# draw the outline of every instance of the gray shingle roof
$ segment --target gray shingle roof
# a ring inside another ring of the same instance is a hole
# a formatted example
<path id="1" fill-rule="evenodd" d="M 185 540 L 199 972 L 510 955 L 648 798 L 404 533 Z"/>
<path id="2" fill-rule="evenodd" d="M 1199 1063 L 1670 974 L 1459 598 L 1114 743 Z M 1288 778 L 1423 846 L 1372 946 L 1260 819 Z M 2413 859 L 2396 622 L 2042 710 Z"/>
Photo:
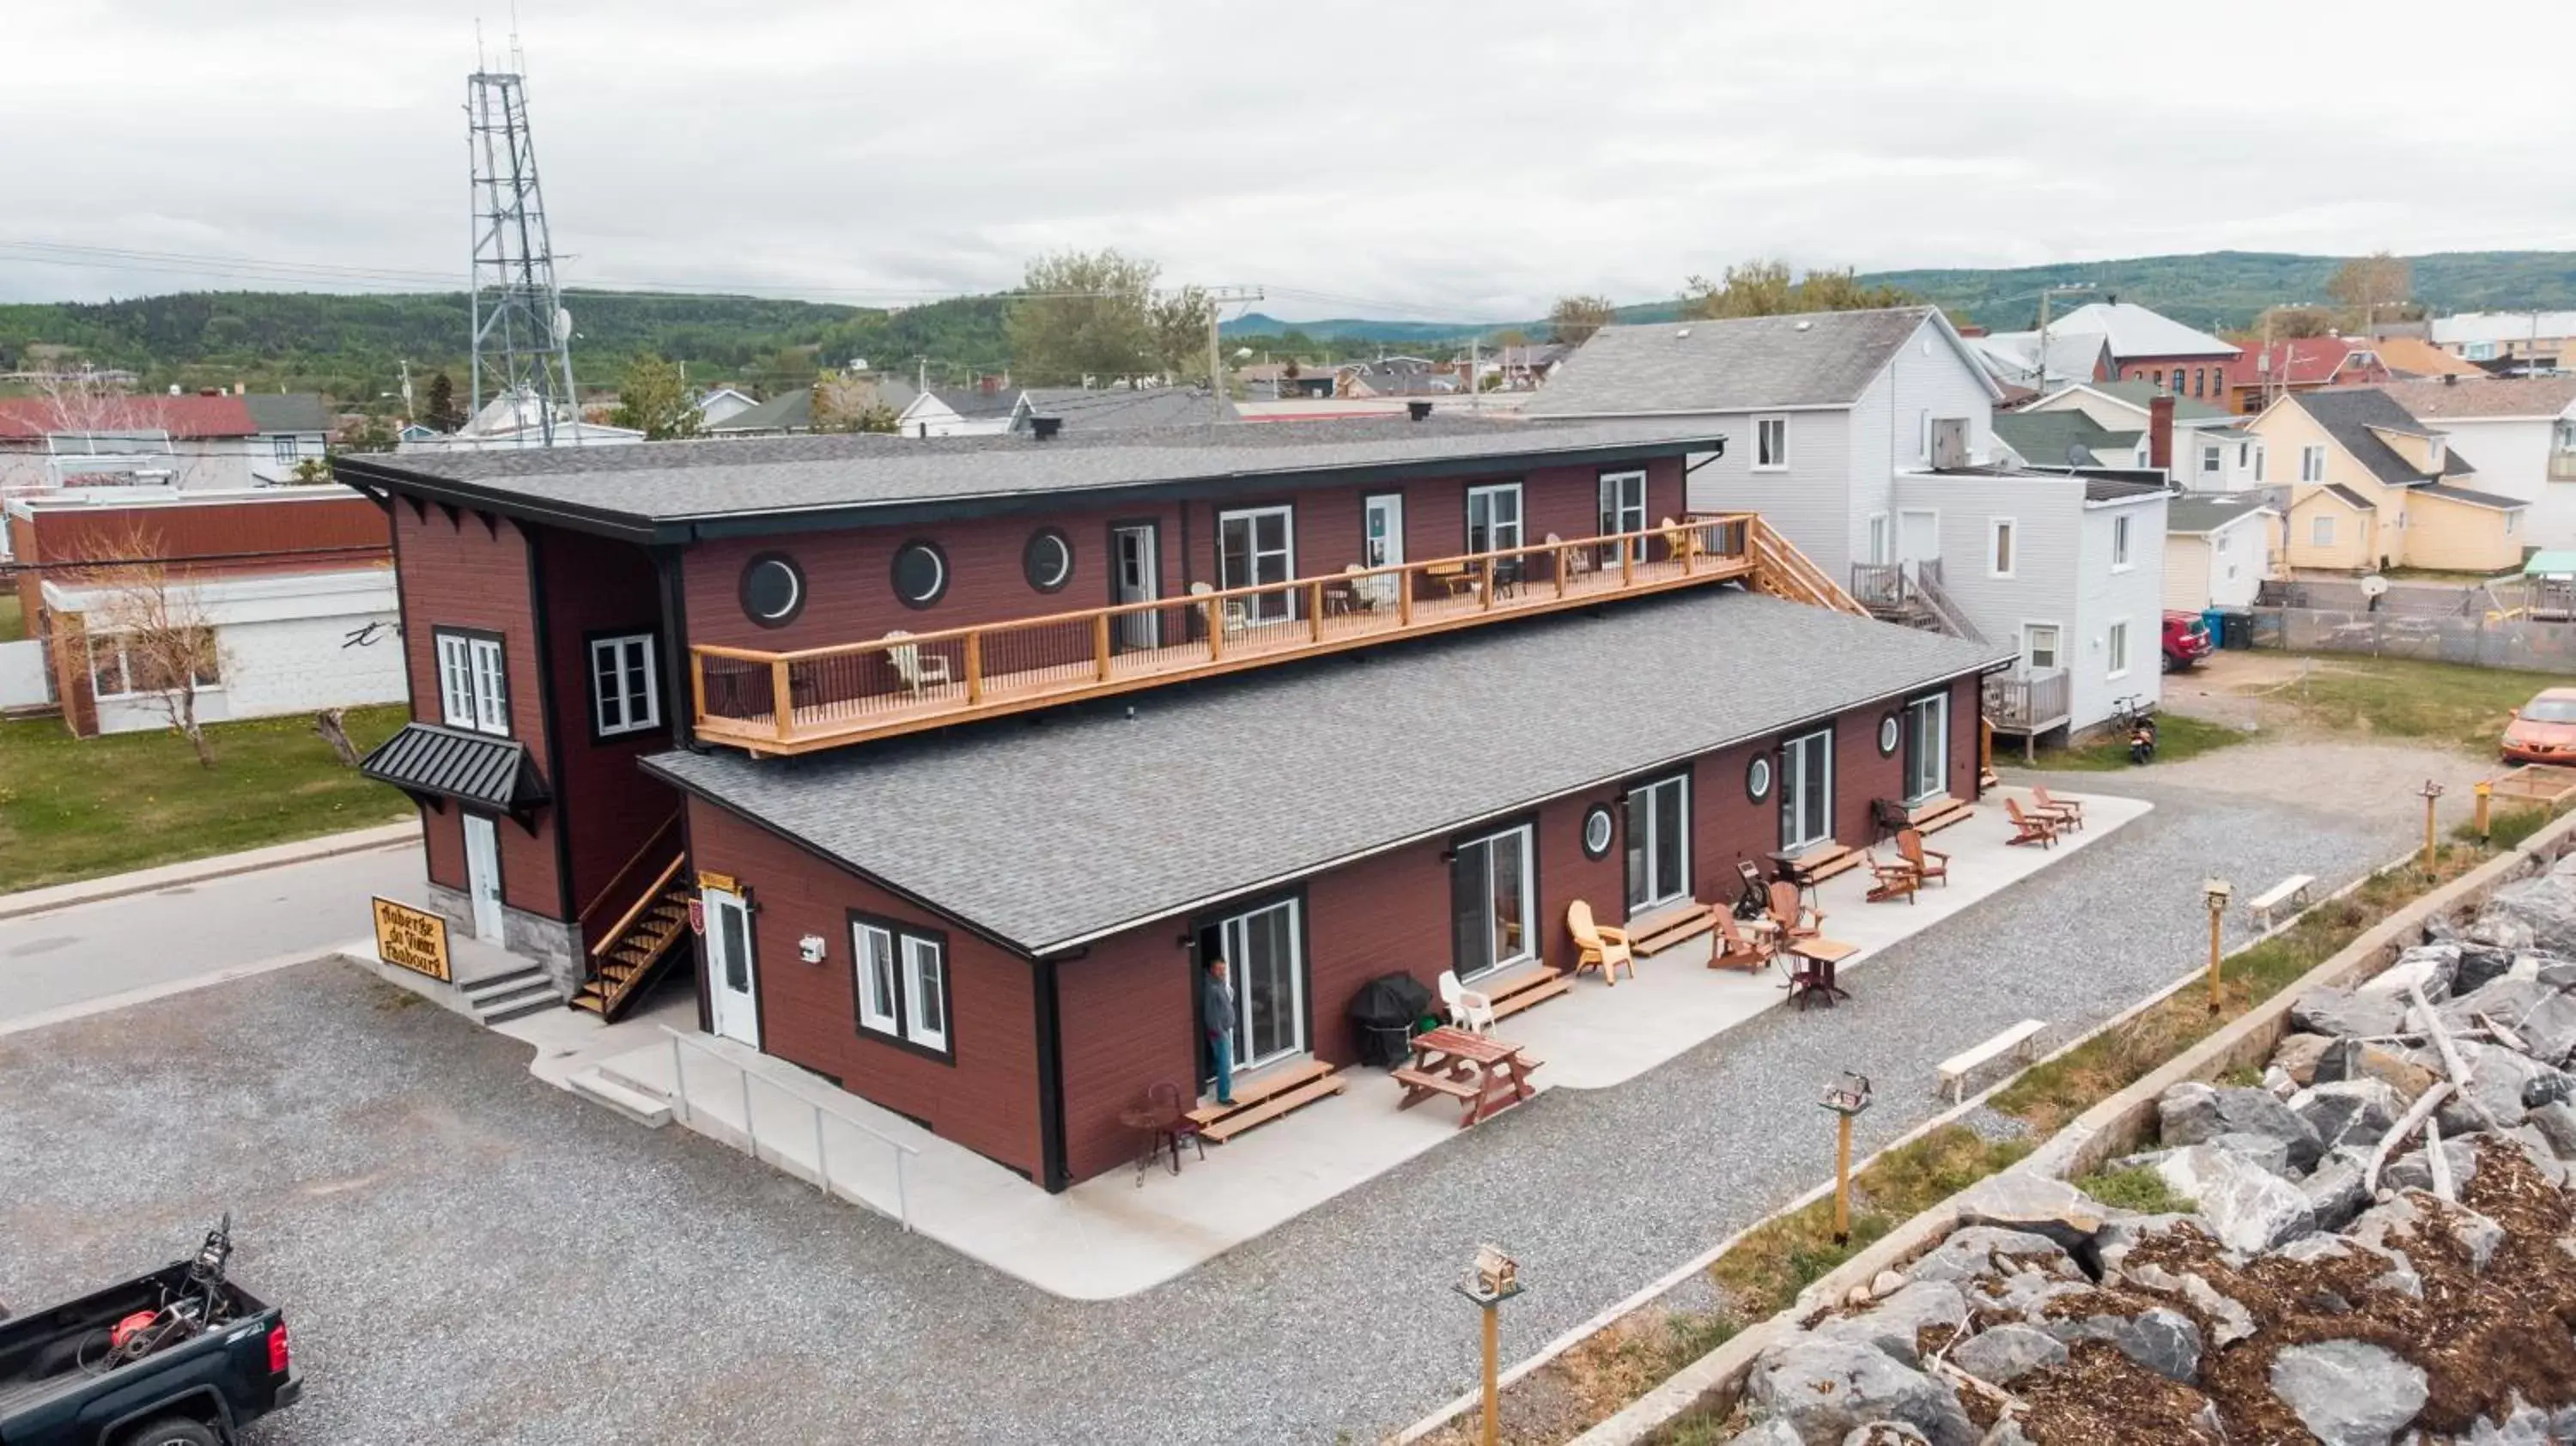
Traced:
<path id="1" fill-rule="evenodd" d="M 2401 488 L 2439 479 L 2410 462 L 2370 429 L 2377 428 L 2428 436 L 2435 432 L 2377 388 L 2352 388 L 2290 393 L 2290 401 L 2306 410 L 2340 445 L 2353 455 L 2383 484 Z M 2441 476 L 2469 475 L 2475 468 L 2446 445 Z"/>
<path id="2" fill-rule="evenodd" d="M 1843 405 L 1855 401 L 1901 347 L 1934 312 L 1929 306 L 1891 309 L 1603 327 L 1566 359 L 1524 410 L 1530 417 L 1731 412 L 1774 407 Z"/>
<path id="3" fill-rule="evenodd" d="M 1045 443 L 1021 435 L 939 438 L 827 435 L 661 442 L 618 447 L 422 452 L 366 460 L 350 469 L 364 476 L 452 483 L 505 503 L 554 504 L 644 522 L 769 515 L 793 511 L 971 501 L 1001 496 L 1274 477 L 1287 486 L 1332 469 L 1452 463 L 1465 472 L 1488 460 L 1498 473 L 1544 464 L 1549 455 L 1616 447 L 1678 452 L 1706 446 L 1713 435 L 1705 423 L 1636 420 L 1537 425 L 1502 421 L 1391 418 L 1133 430 L 1073 428 Z"/>
<path id="4" fill-rule="evenodd" d="M 799 388 L 784 392 L 707 428 L 709 433 L 803 430 L 811 426 L 811 388 Z"/>
<path id="5" fill-rule="evenodd" d="M 336 427 L 336 418 L 318 393 L 245 393 L 240 398 L 260 433 L 329 433 Z"/>
<path id="6" fill-rule="evenodd" d="M 1238 420 L 1234 404 L 1197 387 L 1159 387 L 1140 389 L 1030 389 L 1027 394 L 1036 414 L 1060 417 L 1067 431 L 1195 426 Z"/>
<path id="7" fill-rule="evenodd" d="M 360 772 L 417 797 L 453 798 L 515 815 L 546 801 L 548 792 L 532 767 L 525 743 L 412 721 L 362 759 Z"/>
<path id="8" fill-rule="evenodd" d="M 2108 502 L 2127 501 L 2150 495 L 2164 493 L 2168 490 L 2160 484 L 2145 482 L 2093 477 L 2087 477 L 2085 481 L 2086 502 Z"/>
<path id="9" fill-rule="evenodd" d="M 2521 499 L 2508 496 L 2445 484 L 2427 484 L 2414 489 L 2414 495 L 2434 497 L 2479 507 L 2500 510 L 2509 510 L 2526 507 L 2527 503 Z"/>
<path id="10" fill-rule="evenodd" d="M 2266 505 L 2259 497 L 2227 495 L 2185 495 L 2175 496 L 2168 504 L 2167 529 L 2168 534 L 2206 534 L 2246 516 L 2265 509 Z"/>
<path id="11" fill-rule="evenodd" d="M 2375 511 L 2375 505 L 2369 501 L 2361 494 L 2346 485 L 2338 483 L 2331 483 L 2324 486 L 2323 491 L 2332 494 L 2355 510 L 2365 512 Z"/>
<path id="12" fill-rule="evenodd" d="M 1041 952 L 1238 893 L 2008 660 L 2010 651 L 1722 587 L 1631 601 L 1602 616 L 1533 619 L 1049 713 L 1041 724 L 1011 719 L 799 758 L 754 760 L 730 750 L 655 755 L 644 766 L 1023 948 Z M 1702 787 L 1740 788 L 1732 777 Z"/>

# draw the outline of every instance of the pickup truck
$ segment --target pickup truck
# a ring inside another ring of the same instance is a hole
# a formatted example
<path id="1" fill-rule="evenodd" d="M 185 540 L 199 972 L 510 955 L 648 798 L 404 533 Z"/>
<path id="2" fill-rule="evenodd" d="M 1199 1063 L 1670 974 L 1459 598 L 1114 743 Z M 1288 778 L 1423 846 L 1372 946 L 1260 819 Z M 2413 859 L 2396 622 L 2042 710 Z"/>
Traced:
<path id="1" fill-rule="evenodd" d="M 282 1312 L 224 1278 L 223 1263 L 230 1250 L 228 1228 L 218 1226 L 198 1255 L 53 1308 L 10 1317 L 0 1309 L 0 1446 L 232 1446 L 247 1423 L 294 1403 L 302 1390 Z"/>

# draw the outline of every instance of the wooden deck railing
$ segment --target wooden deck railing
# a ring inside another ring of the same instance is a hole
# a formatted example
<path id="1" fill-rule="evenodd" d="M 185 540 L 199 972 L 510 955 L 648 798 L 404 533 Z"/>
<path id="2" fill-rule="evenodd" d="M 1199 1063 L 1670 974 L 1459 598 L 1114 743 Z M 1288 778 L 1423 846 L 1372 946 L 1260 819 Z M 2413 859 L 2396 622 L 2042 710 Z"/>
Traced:
<path id="1" fill-rule="evenodd" d="M 2069 674 L 2062 668 L 1989 676 L 1984 683 L 1984 713 L 1997 731 L 2028 736 L 2069 721 L 2071 692 Z"/>
<path id="2" fill-rule="evenodd" d="M 1860 614 L 1861 607 L 1751 514 L 1694 514 L 1673 525 L 1512 548 L 1225 590 L 1198 584 L 1185 596 L 784 652 L 701 644 L 691 647 L 692 705 L 699 736 L 763 753 L 795 753 L 1406 637 L 1473 626 L 1500 618 L 1586 605 L 1610 596 L 1642 594 L 1741 579 L 1766 591 Z"/>

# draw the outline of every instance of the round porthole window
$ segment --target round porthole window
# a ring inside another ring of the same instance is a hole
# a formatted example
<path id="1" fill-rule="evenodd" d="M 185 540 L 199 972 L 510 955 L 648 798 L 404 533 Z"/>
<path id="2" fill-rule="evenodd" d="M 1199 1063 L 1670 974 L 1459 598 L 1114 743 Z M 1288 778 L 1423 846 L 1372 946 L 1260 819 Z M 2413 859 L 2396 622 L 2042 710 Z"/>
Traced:
<path id="1" fill-rule="evenodd" d="M 1771 760 L 1767 754 L 1755 756 L 1749 763 L 1746 778 L 1747 793 L 1751 799 L 1758 802 L 1767 798 L 1771 790 L 1773 778 L 1773 769 Z"/>
<path id="2" fill-rule="evenodd" d="M 1042 593 L 1055 593 L 1067 585 L 1073 574 L 1073 550 L 1069 536 L 1061 528 L 1045 527 L 1032 534 L 1024 549 L 1023 564 L 1025 578 L 1033 588 Z"/>
<path id="3" fill-rule="evenodd" d="M 742 573 L 739 592 L 741 605 L 747 616 L 761 627 L 784 627 L 798 615 L 806 599 L 805 581 L 797 564 L 783 553 L 764 553 L 753 558 Z"/>
<path id="4" fill-rule="evenodd" d="M 1613 843 L 1614 823 L 1610 807 L 1605 804 L 1595 804 L 1584 816 L 1582 844 L 1585 857 L 1596 860 L 1606 856 Z"/>
<path id="5" fill-rule="evenodd" d="M 928 608 L 939 601 L 948 585 L 949 571 L 944 552 L 936 543 L 922 539 L 914 539 L 903 544 L 894 555 L 891 571 L 892 586 L 900 602 L 915 609 Z"/>
<path id="6" fill-rule="evenodd" d="M 1891 756 L 1896 752 L 1899 742 L 1899 722 L 1895 715 L 1891 713 L 1883 718 L 1878 731 L 1878 749 L 1882 756 Z"/>

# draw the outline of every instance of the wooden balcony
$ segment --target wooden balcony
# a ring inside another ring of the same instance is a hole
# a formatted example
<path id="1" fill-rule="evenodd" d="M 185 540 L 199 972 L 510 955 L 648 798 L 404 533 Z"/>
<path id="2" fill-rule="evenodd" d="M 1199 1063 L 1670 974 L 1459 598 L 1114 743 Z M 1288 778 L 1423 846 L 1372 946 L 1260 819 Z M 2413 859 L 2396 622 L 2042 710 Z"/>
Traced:
<path id="1" fill-rule="evenodd" d="M 1676 526 L 1576 539 L 1222 591 L 1197 583 L 1191 595 L 783 653 L 704 644 L 691 647 L 692 702 L 698 737 L 764 754 L 793 754 L 1504 620 L 1591 605 L 1605 599 L 1737 581 L 1776 595 L 1865 615 L 1852 598 L 1752 514 L 1693 515 Z"/>

